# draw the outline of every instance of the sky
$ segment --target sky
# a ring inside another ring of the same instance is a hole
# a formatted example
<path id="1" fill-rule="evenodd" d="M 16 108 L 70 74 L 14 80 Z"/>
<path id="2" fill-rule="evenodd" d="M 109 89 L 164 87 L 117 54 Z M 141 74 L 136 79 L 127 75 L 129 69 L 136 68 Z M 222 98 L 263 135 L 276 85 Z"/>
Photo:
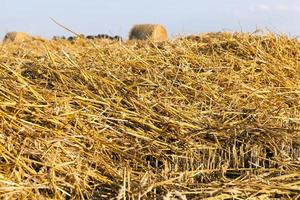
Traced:
<path id="1" fill-rule="evenodd" d="M 227 31 L 234 31 L 253 32 L 258 29 L 287 34 L 294 37 L 300 36 L 300 0 L 189 0 L 153 0 L 149 1 L 135 0 L 109 0 L 105 1 L 99 0 L 7 0 L 1 0 L 0 15 L 0 36 L 2 39 L 6 32 L 15 31 L 26 32 L 32 35 L 48 38 L 55 36 L 70 36 L 72 34 L 54 23 L 51 19 L 52 18 L 77 33 L 88 35 L 104 34 L 117 35 L 127 38 L 129 30 L 134 24 L 147 23 L 162 24 L 167 28 L 168 32 L 171 37 L 182 35 L 203 33 L 204 32 Z"/>

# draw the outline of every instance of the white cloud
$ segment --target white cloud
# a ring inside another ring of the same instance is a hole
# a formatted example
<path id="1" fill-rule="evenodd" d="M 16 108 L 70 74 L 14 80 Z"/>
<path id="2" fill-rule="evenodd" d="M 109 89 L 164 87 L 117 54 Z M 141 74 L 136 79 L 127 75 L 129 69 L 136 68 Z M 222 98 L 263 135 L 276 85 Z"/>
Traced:
<path id="1" fill-rule="evenodd" d="M 286 5 L 275 5 L 273 8 L 274 11 L 288 11 L 291 9 Z"/>
<path id="2" fill-rule="evenodd" d="M 293 7 L 295 11 L 300 12 L 300 5 L 296 5 Z"/>
<path id="3" fill-rule="evenodd" d="M 256 10 L 263 11 L 267 11 L 267 12 L 272 10 L 272 9 L 269 5 L 261 4 L 254 7 L 256 7 L 255 11 Z"/>
<path id="4" fill-rule="evenodd" d="M 295 11 L 300 11 L 300 5 L 294 6 L 287 5 L 283 4 L 269 4 L 259 4 L 254 6 L 253 6 L 249 9 L 252 11 L 269 12 L 280 12 Z"/>

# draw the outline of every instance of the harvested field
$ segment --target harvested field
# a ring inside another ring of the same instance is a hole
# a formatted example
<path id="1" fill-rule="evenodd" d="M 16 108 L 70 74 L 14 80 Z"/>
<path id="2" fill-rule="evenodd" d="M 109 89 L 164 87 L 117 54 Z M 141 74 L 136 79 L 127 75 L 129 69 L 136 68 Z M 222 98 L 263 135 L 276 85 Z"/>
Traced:
<path id="1" fill-rule="evenodd" d="M 188 199 L 300 199 L 300 44 L 297 39 L 270 34 L 266 35 L 253 35 L 245 33 L 210 33 L 159 43 L 153 43 L 145 41 L 115 41 L 78 39 L 71 43 L 67 41 L 26 41 L 22 43 L 7 43 L 0 46 L 0 196 L 4 199 Z"/>

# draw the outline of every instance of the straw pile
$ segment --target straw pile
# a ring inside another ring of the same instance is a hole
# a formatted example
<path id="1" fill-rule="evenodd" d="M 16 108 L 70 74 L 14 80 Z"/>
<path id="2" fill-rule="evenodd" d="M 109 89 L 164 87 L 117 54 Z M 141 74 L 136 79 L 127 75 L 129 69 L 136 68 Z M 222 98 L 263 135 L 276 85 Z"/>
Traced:
<path id="1" fill-rule="evenodd" d="M 28 41 L 21 44 L 8 43 L 0 46 L 0 196 L 9 199 L 169 199 L 254 199 L 299 198 L 300 186 L 300 117 L 300 42 L 284 36 L 219 33 L 214 33 L 180 39 L 163 43 L 102 41 L 79 39 L 72 44 L 66 41 Z"/>

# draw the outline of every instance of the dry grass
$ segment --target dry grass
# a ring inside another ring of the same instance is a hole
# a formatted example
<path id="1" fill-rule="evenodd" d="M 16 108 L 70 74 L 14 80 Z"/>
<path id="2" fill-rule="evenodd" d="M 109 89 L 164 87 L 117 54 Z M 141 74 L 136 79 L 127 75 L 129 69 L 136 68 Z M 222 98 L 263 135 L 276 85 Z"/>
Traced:
<path id="1" fill-rule="evenodd" d="M 0 197 L 5 199 L 138 199 L 244 199 L 299 198 L 300 184 L 300 141 L 299 137 L 300 85 L 300 42 L 285 36 L 215 33 L 155 44 L 148 42 L 138 42 L 88 41 L 80 38 L 72 44 L 66 41 L 30 41 L 19 44 L 9 43 L 0 46 Z"/>

